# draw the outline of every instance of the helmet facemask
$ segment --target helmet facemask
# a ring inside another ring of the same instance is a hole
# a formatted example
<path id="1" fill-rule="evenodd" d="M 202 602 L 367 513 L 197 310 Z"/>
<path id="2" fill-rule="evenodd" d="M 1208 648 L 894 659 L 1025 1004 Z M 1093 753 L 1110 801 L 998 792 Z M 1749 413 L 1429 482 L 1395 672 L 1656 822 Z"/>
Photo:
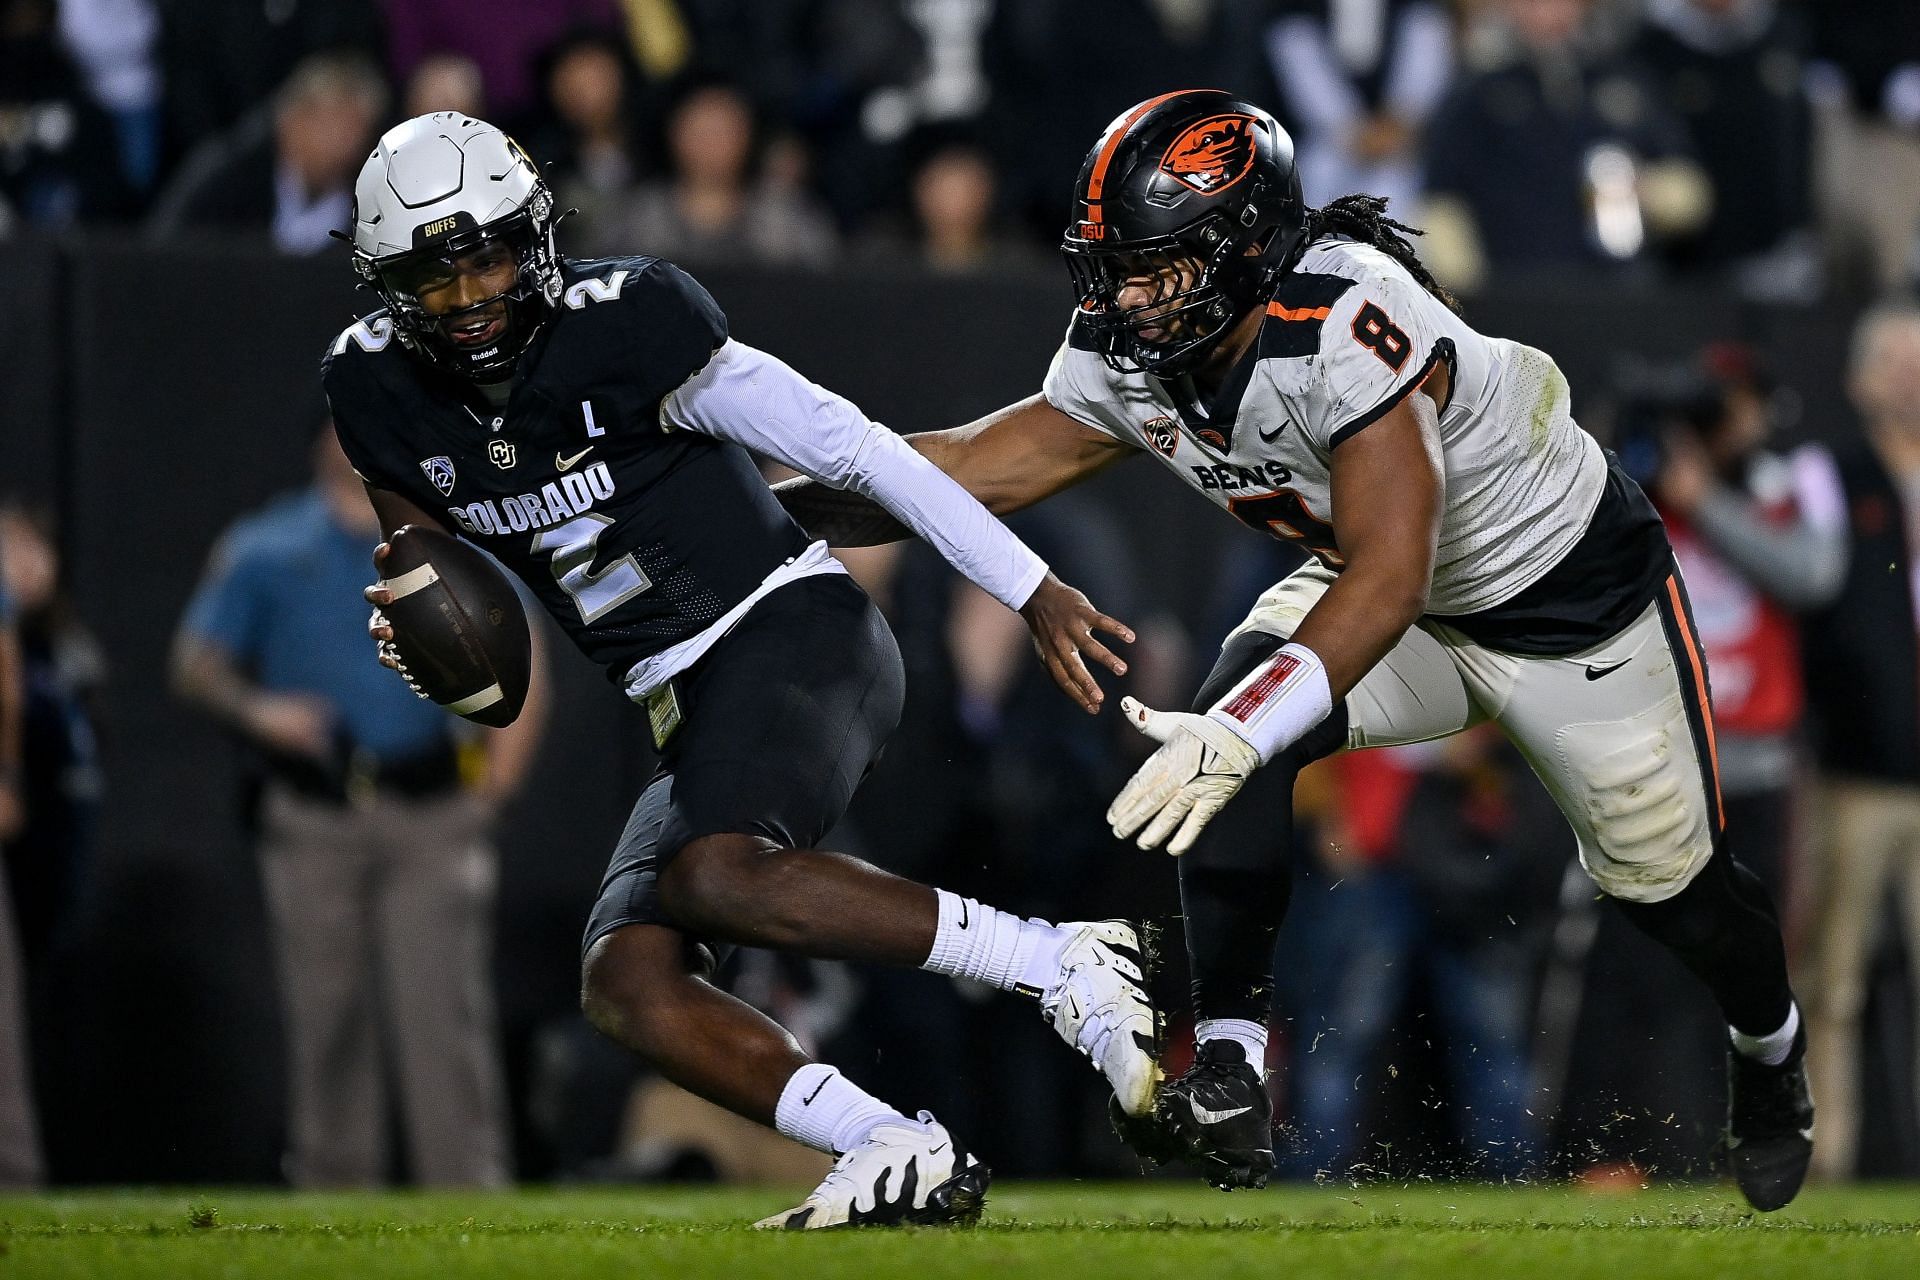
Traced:
<path id="1" fill-rule="evenodd" d="M 1106 364 L 1120 372 L 1133 368 L 1157 377 L 1175 377 L 1196 367 L 1251 306 L 1256 305 L 1270 271 L 1266 252 L 1273 228 L 1258 222 L 1242 229 L 1216 211 L 1170 235 L 1113 243 L 1086 237 L 1082 226 L 1070 231 L 1062 245 L 1085 324 Z M 1150 280 L 1153 293 L 1149 301 L 1123 309 L 1118 295 L 1135 280 Z M 1142 330 L 1158 330 L 1150 339 Z"/>
<path id="2" fill-rule="evenodd" d="M 442 370 L 478 382 L 495 382 L 510 376 L 517 360 L 558 301 L 562 284 L 555 240 L 552 198 L 543 185 L 538 185 L 522 209 L 477 227 L 467 227 L 420 249 L 374 259 L 356 251 L 355 269 L 386 305 L 400 339 L 412 351 Z M 498 244 L 514 256 L 514 281 L 507 289 L 451 312 L 435 314 L 426 308 L 420 296 L 452 281 L 461 269 L 456 262 Z M 500 331 L 478 345 L 456 340 L 452 332 L 462 321 L 499 304 L 505 304 L 504 323 Z"/>

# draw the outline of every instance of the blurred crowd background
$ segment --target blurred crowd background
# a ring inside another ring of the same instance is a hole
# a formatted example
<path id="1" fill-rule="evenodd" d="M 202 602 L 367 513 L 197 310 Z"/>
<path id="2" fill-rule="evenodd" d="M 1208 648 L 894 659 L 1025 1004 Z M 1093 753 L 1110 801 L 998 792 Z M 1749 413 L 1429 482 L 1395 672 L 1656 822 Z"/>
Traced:
<path id="1" fill-rule="evenodd" d="M 324 251 L 370 141 L 389 121 L 440 108 L 482 115 L 512 132 L 545 164 L 568 205 L 572 250 L 823 265 L 906 256 L 952 272 L 1033 263 L 1058 237 L 1063 184 L 1092 137 L 1147 84 L 1225 84 L 1270 107 L 1295 134 L 1309 200 L 1373 190 L 1426 227 L 1435 272 L 1466 292 L 1489 276 L 1583 264 L 1719 280 L 1752 296 L 1798 299 L 1912 279 L 1920 181 L 1911 135 L 1920 117 L 1920 36 L 1911 7 L 1893 0 L 1112 0 L 1093 7 L 1057 0 L 230 0 L 4 0 L 0 27 L 0 230 L 115 223 L 162 237 L 247 233 L 293 254 Z"/>
<path id="2" fill-rule="evenodd" d="M 737 331 L 909 430 L 955 423 L 1036 388 L 1071 301 L 1054 252 L 1073 171 L 1105 123 L 1149 93 L 1218 84 L 1267 105 L 1293 130 L 1309 203 L 1360 190 L 1386 194 L 1480 328 L 1548 348 L 1569 372 L 1582 422 L 1618 451 L 1668 516 L 1710 658 L 1732 838 L 1780 898 L 1814 1040 L 1822 1177 L 1920 1175 L 1913 1009 L 1920 950 L 1920 8 L 1910 0 L 67 0 L 0 0 L 0 393 L 0 825 L 0 1182 L 288 1179 L 299 1184 L 791 1176 L 795 1153 L 640 1075 L 572 1007 L 577 938 L 599 871 L 648 767 L 641 718 L 570 654 L 554 653 L 534 710 L 512 734 L 478 736 L 423 708 L 374 665 L 363 636 L 368 514 L 324 429 L 312 364 L 356 306 L 342 248 L 353 176 L 382 128 L 430 109 L 477 113 L 513 131 L 558 190 L 570 256 L 647 252 L 681 261 L 715 289 Z M 1292 1176 L 1625 1180 L 1707 1176 L 1720 1121 L 1722 1029 L 1688 977 L 1597 906 L 1552 804 L 1499 737 L 1480 731 L 1444 743 L 1341 757 L 1304 777 L 1271 1064 Z M 1137 911 L 1166 925 L 1161 997 L 1177 1021 L 1184 1004 L 1172 869 L 1111 841 L 1100 815 L 1144 747 L 1053 694 L 1019 623 L 914 544 L 848 556 L 899 632 L 910 670 L 907 719 L 835 842 L 908 874 L 1053 919 Z M 746 954 L 728 980 L 883 1097 L 934 1111 L 1012 1176 L 1123 1173 L 1132 1166 L 1103 1126 L 1098 1083 L 1029 1010 L 944 979 Z M 1128 688 L 1156 706 L 1185 703 L 1225 632 L 1292 562 L 1143 472 L 1052 503 L 1013 522 L 1062 575 L 1141 630 Z M 1243 839 L 1275 839 L 1247 807 L 1228 811 Z"/>

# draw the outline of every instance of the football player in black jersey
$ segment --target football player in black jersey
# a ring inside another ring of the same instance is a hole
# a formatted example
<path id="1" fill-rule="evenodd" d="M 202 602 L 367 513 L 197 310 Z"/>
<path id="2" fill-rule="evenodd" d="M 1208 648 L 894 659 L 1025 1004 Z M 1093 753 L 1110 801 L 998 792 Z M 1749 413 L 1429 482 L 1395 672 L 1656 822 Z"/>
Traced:
<path id="1" fill-rule="evenodd" d="M 555 249 L 552 197 L 523 152 L 494 127 L 455 113 L 410 120 L 384 135 L 358 178 L 352 239 L 356 269 L 386 305 L 344 331 L 324 358 L 323 379 L 340 437 L 388 531 L 432 521 L 482 546 L 525 582 L 567 634 L 648 711 L 663 763 L 642 792 L 610 864 L 583 943 L 583 1005 L 594 1024 L 685 1088 L 839 1159 L 804 1203 L 760 1224 L 788 1228 L 964 1221 L 978 1214 L 988 1170 L 929 1115 L 905 1116 L 804 1054 L 786 1031 L 710 982 L 726 948 L 746 944 L 814 956 L 921 966 L 1034 997 L 1056 1030 L 1103 1071 L 1127 1113 L 1148 1111 L 1157 1080 L 1156 1031 L 1137 930 L 1122 921 L 1053 925 L 1024 919 L 814 847 L 839 816 L 900 714 L 903 674 L 897 647 L 879 613 L 821 543 L 810 542 L 768 491 L 749 450 L 870 497 L 1028 623 L 1055 678 L 1091 712 L 1102 699 L 1081 654 L 1121 673 L 1125 667 L 1093 634 L 1133 637 L 1064 583 L 955 482 L 853 406 L 729 335 L 723 314 L 693 279 L 657 258 L 566 261 Z M 372 631 L 390 662 L 385 588 L 374 586 Z"/>
<path id="2" fill-rule="evenodd" d="M 1116 835 L 1177 853 L 1199 1041 L 1194 1069 L 1165 1089 L 1149 1123 L 1120 1122 L 1143 1153 L 1193 1157 L 1220 1186 L 1262 1185 L 1273 1163 L 1269 1100 L 1262 1083 L 1275 937 L 1288 903 L 1292 787 L 1303 764 L 1341 748 L 1430 740 L 1491 719 L 1521 748 L 1576 831 L 1583 868 L 1618 909 L 1705 982 L 1729 1025 L 1729 1160 L 1744 1195 L 1763 1211 L 1791 1201 L 1809 1165 L 1813 1121 L 1801 1028 L 1772 901 L 1727 847 L 1705 666 L 1670 545 L 1650 503 L 1570 416 L 1567 381 L 1544 352 L 1474 331 L 1427 273 L 1376 197 L 1352 196 L 1306 210 L 1288 136 L 1265 111 L 1220 90 L 1163 93 L 1120 115 L 1085 156 L 1064 244 L 1079 303 L 1041 393 L 968 427 L 914 437 L 914 444 L 1002 514 L 1020 509 L 1127 457 L 1143 453 L 1255 529 L 1299 544 L 1306 563 L 1263 595 L 1225 647 L 1189 713 L 1122 705 L 1132 723 L 1161 744 L 1108 810 Z M 845 546 L 884 537 L 866 500 L 798 481 L 781 492 L 809 529 Z"/>

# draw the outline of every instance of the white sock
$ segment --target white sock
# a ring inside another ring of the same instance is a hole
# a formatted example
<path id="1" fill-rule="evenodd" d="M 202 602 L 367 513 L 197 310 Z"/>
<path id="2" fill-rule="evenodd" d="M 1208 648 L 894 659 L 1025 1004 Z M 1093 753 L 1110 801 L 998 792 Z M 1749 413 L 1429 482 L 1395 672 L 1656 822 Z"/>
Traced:
<path id="1" fill-rule="evenodd" d="M 1057 976 L 1060 954 L 1069 939 L 1068 931 L 1038 920 L 1027 920 L 943 890 L 937 890 L 939 919 L 934 943 L 922 969 L 975 980 L 1005 991 L 1021 990 L 1041 995 Z"/>
<path id="2" fill-rule="evenodd" d="M 877 1125 L 891 1121 L 910 1123 L 906 1117 L 852 1083 L 829 1064 L 812 1063 L 798 1069 L 784 1087 L 776 1107 L 775 1126 L 780 1133 L 811 1148 L 831 1154 L 841 1154 L 865 1140 Z"/>
<path id="3" fill-rule="evenodd" d="M 1790 1052 L 1800 1026 L 1800 1014 L 1796 1004 L 1791 1004 L 1787 1018 L 1780 1028 L 1764 1036 L 1751 1036 L 1730 1027 L 1729 1032 L 1733 1046 L 1739 1053 L 1767 1065 L 1778 1065 L 1785 1061 Z"/>
<path id="4" fill-rule="evenodd" d="M 1268 1028 L 1255 1021 L 1243 1019 L 1202 1019 L 1195 1022 L 1196 1047 L 1210 1040 L 1229 1040 L 1243 1046 L 1248 1064 L 1257 1072 L 1264 1072 L 1268 1034 Z"/>

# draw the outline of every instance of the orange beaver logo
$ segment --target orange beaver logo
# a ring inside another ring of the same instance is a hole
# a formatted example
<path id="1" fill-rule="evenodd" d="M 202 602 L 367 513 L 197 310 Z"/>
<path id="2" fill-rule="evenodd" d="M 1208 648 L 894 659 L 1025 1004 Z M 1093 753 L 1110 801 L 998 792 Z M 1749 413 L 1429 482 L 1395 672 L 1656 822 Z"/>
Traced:
<path id="1" fill-rule="evenodd" d="M 1248 115 L 1235 113 L 1210 117 L 1191 126 L 1174 139 L 1160 163 L 1160 169 L 1191 189 L 1203 195 L 1213 195 L 1236 183 L 1250 171 L 1254 155 L 1254 118 Z"/>

